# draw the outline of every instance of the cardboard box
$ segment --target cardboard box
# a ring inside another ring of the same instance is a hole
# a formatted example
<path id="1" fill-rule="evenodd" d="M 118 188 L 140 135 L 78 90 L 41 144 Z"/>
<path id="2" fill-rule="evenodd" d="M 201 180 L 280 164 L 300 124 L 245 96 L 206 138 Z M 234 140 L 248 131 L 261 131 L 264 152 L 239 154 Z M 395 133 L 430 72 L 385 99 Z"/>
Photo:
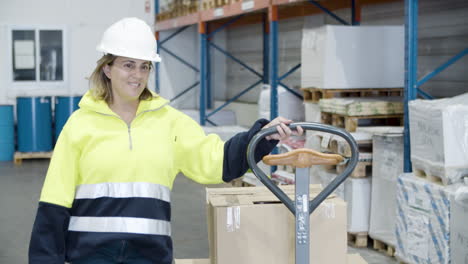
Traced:
<path id="1" fill-rule="evenodd" d="M 212 264 L 255 264 L 259 263 L 280 264 L 294 263 L 295 245 L 294 218 L 290 211 L 282 204 L 278 200 L 266 187 L 252 187 L 248 188 L 207 188 L 208 229 L 210 245 L 210 256 Z M 347 259 L 346 210 L 346 205 L 344 201 L 332 196 L 323 202 L 311 216 L 310 229 L 310 253 L 311 263 L 331 264 L 346 263 Z M 294 195 L 293 186 L 282 186 L 281 188 L 289 195 Z M 322 189 L 315 185 L 311 185 L 311 198 Z"/>
<path id="2" fill-rule="evenodd" d="M 460 182 L 463 177 L 468 175 L 468 93 L 451 98 L 447 98 L 435 100 L 414 100 L 409 103 L 409 116 L 411 152 L 411 160 L 415 168 L 424 172 L 441 178 L 445 185 Z"/>
<path id="3" fill-rule="evenodd" d="M 326 25 L 321 27 L 304 28 L 301 47 L 301 88 L 313 87 L 326 89 L 381 88 L 404 87 L 404 26 L 361 26 L 357 27 L 349 26 Z"/>
<path id="4" fill-rule="evenodd" d="M 210 259 L 176 259 L 175 262 L 175 264 L 208 264 L 210 263 Z M 347 257 L 347 264 L 367 264 L 367 262 L 358 254 L 348 254 Z"/>
<path id="5" fill-rule="evenodd" d="M 208 259 L 176 259 L 175 262 L 175 264 L 209 264 L 210 262 L 210 260 Z"/>
<path id="6" fill-rule="evenodd" d="M 367 264 L 367 262 L 358 254 L 348 254 L 347 259 L 347 263 L 350 264 Z"/>

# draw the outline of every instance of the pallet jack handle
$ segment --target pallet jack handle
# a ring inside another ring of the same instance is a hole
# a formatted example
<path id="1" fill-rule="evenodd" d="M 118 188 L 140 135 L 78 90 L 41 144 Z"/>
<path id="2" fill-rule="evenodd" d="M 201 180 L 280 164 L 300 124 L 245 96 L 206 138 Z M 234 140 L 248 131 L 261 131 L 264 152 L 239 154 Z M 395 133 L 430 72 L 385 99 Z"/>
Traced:
<path id="1" fill-rule="evenodd" d="M 353 137 L 345 130 L 332 126 L 319 123 L 302 122 L 288 125 L 290 129 L 295 129 L 299 126 L 306 130 L 312 130 L 334 134 L 344 138 L 350 146 L 351 152 L 351 156 L 348 160 L 337 154 L 327 154 L 308 149 L 298 149 L 284 154 L 268 155 L 263 158 L 264 163 L 270 165 L 288 165 L 296 167 L 295 190 L 295 200 L 293 201 L 276 185 L 272 182 L 258 166 L 254 159 L 254 155 L 257 144 L 265 137 L 277 132 L 276 126 L 261 130 L 253 137 L 248 146 L 247 153 L 247 159 L 250 167 L 258 179 L 292 212 L 295 217 L 296 227 L 296 263 L 309 264 L 309 233 L 310 215 L 339 185 L 343 183 L 346 179 L 353 171 L 358 162 L 358 158 L 359 154 L 357 144 Z M 313 165 L 327 165 L 342 164 L 347 163 L 346 169 L 339 175 L 317 195 L 314 199 L 310 200 L 309 195 L 309 168 Z"/>
<path id="2" fill-rule="evenodd" d="M 332 126 L 319 123 L 305 122 L 289 124 L 289 129 L 296 129 L 297 126 L 301 126 L 305 130 L 313 130 L 337 135 L 345 139 L 351 147 L 351 156 L 347 162 L 348 164 L 345 170 L 339 175 L 312 200 L 309 203 L 309 214 L 311 214 L 339 185 L 345 181 L 348 176 L 352 173 L 358 162 L 358 158 L 359 154 L 357 144 L 353 137 L 346 130 Z M 247 148 L 247 160 L 251 169 L 255 175 L 295 216 L 296 214 L 296 207 L 294 202 L 277 186 L 273 183 L 257 165 L 254 158 L 255 149 L 257 145 L 264 137 L 277 133 L 276 126 L 259 131 L 251 140 Z M 282 163 L 282 165 L 289 165 L 301 168 L 322 164 L 337 164 L 342 162 L 341 155 L 326 154 L 307 149 L 300 149 L 289 155 L 289 164 Z M 265 161 L 267 162 L 285 157 L 280 155 L 267 155 Z M 281 165 L 277 163 L 276 165 Z"/>

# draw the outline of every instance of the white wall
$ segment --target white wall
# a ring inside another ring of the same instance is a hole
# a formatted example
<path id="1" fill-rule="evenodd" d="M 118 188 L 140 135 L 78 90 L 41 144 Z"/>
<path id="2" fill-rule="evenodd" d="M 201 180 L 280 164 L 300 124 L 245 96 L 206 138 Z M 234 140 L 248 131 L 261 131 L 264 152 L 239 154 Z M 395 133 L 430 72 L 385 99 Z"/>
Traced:
<path id="1" fill-rule="evenodd" d="M 123 17 L 132 16 L 143 19 L 150 25 L 154 25 L 154 1 L 150 0 L 82 0 L 78 1 L 68 0 L 1 0 L 0 5 L 0 50 L 0 103 L 15 103 L 15 97 L 19 95 L 25 96 L 44 95 L 82 95 L 88 88 L 88 83 L 86 79 L 91 73 L 95 66 L 97 61 L 102 54 L 98 53 L 95 49 L 103 32 L 109 25 Z M 68 72 L 67 82 L 62 87 L 39 86 L 24 88 L 15 87 L 10 79 L 11 73 L 10 53 L 8 39 L 8 30 L 9 26 L 62 26 L 66 28 L 64 54 L 66 58 L 65 72 Z M 154 90 L 154 77 L 149 81 L 150 88 Z M 151 5 L 148 13 L 144 8 L 147 2 Z"/>

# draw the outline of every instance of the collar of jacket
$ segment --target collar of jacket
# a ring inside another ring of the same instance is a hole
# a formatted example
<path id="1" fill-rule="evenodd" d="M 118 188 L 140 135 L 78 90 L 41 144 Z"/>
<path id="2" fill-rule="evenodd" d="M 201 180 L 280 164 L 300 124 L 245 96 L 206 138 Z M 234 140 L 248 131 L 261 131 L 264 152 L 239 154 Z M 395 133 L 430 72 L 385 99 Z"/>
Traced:
<path id="1" fill-rule="evenodd" d="M 107 115 L 116 115 L 110 108 L 104 100 L 96 99 L 92 96 L 90 91 L 87 91 L 79 103 L 79 108 L 89 110 L 96 112 Z M 165 99 L 151 91 L 153 96 L 152 100 L 144 100 L 140 101 L 137 111 L 136 115 L 148 111 L 156 110 L 164 106 L 170 102 L 166 99 Z"/>

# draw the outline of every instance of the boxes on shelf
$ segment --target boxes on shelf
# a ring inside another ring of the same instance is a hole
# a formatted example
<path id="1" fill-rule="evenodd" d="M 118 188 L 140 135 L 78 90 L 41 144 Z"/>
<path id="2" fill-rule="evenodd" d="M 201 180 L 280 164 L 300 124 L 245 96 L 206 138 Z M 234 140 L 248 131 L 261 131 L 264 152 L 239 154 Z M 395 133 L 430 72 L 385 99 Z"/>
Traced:
<path id="1" fill-rule="evenodd" d="M 468 176 L 468 93 L 456 97 L 434 100 L 414 100 L 409 103 L 409 111 L 411 146 L 411 160 L 413 164 L 413 171 L 419 176 L 427 176 L 429 180 L 439 180 L 446 185 L 461 181 L 464 176 Z"/>
<path id="2" fill-rule="evenodd" d="M 404 87 L 404 26 L 363 26 L 359 27 L 328 25 L 320 27 L 304 28 L 301 49 L 301 87 L 306 88 L 310 87 L 323 88 L 381 88 Z"/>
<path id="3" fill-rule="evenodd" d="M 264 187 L 252 187 L 248 188 L 207 188 L 208 227 L 210 246 L 210 257 L 213 264 L 236 264 L 241 263 L 245 264 L 262 263 L 281 264 L 294 263 L 294 216 L 283 204 L 279 203 L 277 198 Z M 346 263 L 347 259 L 346 230 L 346 203 L 337 197 L 328 197 L 311 216 L 310 228 L 311 232 L 310 249 L 311 263 L 333 264 L 338 263 Z M 294 196 L 294 186 L 280 186 L 288 195 Z M 310 185 L 311 198 L 322 190 L 316 185 Z"/>
<path id="4" fill-rule="evenodd" d="M 451 216 L 451 211 L 456 210 L 453 206 L 455 195 L 459 189 L 465 187 L 460 184 L 456 184 L 448 186 L 444 186 L 430 182 L 415 176 L 411 173 L 408 173 L 399 175 L 397 187 L 396 256 L 400 259 L 408 263 L 430 263 L 439 264 L 458 263 L 452 261 L 450 251 L 451 249 L 450 244 L 461 237 L 454 236 L 455 233 L 454 228 L 460 227 L 460 225 L 465 225 L 468 220 L 468 211 L 464 210 L 458 211 L 459 215 L 455 212 L 456 218 Z"/>
<path id="5" fill-rule="evenodd" d="M 396 199 L 397 177 L 403 173 L 403 133 L 382 133 L 373 136 L 372 186 L 369 235 L 374 239 L 380 240 L 388 245 L 395 246 Z"/>
<path id="6" fill-rule="evenodd" d="M 403 97 L 381 97 L 379 98 L 342 98 L 320 99 L 319 103 L 320 109 L 323 112 L 332 113 L 349 116 L 363 116 L 384 115 L 401 114 L 404 112 L 403 105 Z"/>

